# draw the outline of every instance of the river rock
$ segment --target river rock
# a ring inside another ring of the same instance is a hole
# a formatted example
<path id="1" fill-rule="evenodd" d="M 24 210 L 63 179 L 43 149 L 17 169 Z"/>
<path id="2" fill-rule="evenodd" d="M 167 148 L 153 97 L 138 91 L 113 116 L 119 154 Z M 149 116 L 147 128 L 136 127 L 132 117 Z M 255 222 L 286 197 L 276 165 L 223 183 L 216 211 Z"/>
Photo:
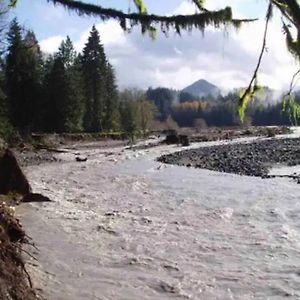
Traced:
<path id="1" fill-rule="evenodd" d="M 293 139 L 270 139 L 248 143 L 241 143 L 204 147 L 196 149 L 187 150 L 161 156 L 158 160 L 165 163 L 183 166 L 200 168 L 229 173 L 233 173 L 242 175 L 266 177 L 268 175 L 269 169 L 272 165 L 283 164 L 291 166 L 300 164 L 300 138 Z"/>

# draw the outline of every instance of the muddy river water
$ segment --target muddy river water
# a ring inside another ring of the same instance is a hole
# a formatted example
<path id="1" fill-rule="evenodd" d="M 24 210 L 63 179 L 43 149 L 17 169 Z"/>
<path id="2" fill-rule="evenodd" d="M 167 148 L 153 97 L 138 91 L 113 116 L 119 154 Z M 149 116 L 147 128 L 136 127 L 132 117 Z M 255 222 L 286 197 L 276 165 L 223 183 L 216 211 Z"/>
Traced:
<path id="1" fill-rule="evenodd" d="M 26 172 L 34 190 L 50 197 L 55 202 L 26 205 L 21 211 L 23 225 L 35 242 L 39 250 L 32 250 L 39 262 L 30 261 L 29 266 L 36 279 L 36 284 L 49 299 L 58 300 L 109 299 L 113 300 L 170 299 L 300 299 L 300 185 L 291 180 L 282 178 L 264 179 L 161 164 L 155 161 L 157 156 L 176 150 L 174 146 L 162 146 L 145 150 L 132 151 L 119 148 L 105 149 L 89 148 L 76 151 L 88 158 L 87 162 L 75 162 L 75 150 L 60 155 L 61 163 L 46 164 L 27 168 Z"/>

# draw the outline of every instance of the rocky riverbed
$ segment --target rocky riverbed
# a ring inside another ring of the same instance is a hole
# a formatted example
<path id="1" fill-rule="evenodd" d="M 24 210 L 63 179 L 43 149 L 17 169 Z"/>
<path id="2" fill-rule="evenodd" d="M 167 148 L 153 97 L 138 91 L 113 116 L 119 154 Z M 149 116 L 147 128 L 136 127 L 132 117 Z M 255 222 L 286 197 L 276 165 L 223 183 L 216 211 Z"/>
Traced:
<path id="1" fill-rule="evenodd" d="M 287 138 L 285 139 L 269 139 L 259 140 L 249 143 L 230 144 L 206 147 L 202 147 L 197 149 L 191 149 L 161 156 L 158 160 L 164 163 L 190 167 L 200 168 L 229 173 L 233 173 L 241 175 L 256 176 L 264 177 L 268 175 L 270 167 L 280 164 L 285 165 L 292 166 L 300 164 L 300 138 Z"/>

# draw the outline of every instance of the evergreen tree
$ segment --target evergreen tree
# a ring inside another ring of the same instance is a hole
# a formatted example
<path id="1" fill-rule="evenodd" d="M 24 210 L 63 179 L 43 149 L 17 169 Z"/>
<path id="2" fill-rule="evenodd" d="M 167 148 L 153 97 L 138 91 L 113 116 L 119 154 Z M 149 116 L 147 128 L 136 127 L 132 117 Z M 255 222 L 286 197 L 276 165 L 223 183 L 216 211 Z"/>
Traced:
<path id="1" fill-rule="evenodd" d="M 6 63 L 6 86 L 9 105 L 12 122 L 22 132 L 28 132 L 33 128 L 38 113 L 36 109 L 38 105 L 41 69 L 41 54 L 36 40 L 32 32 L 27 32 L 25 39 L 23 39 L 21 28 L 16 19 L 14 19 L 11 24 L 8 34 L 8 40 L 9 44 L 8 49 L 8 53 Z"/>
<path id="2" fill-rule="evenodd" d="M 27 87 L 23 90 L 24 94 L 23 93 L 24 97 L 29 105 L 28 110 L 32 112 L 32 118 L 28 120 L 31 124 L 29 130 L 40 130 L 39 124 L 40 122 L 40 116 L 42 112 L 43 108 L 41 105 L 40 101 L 42 89 L 42 82 L 43 62 L 41 50 L 37 40 L 33 31 L 28 31 L 25 36 L 24 41 L 24 54 L 27 60 L 23 62 L 25 63 L 24 68 L 27 68 L 28 75 L 23 78 Z"/>
<path id="3" fill-rule="evenodd" d="M 52 67 L 49 73 L 46 77 L 45 86 L 46 107 L 45 118 L 45 130 L 49 132 L 56 132 L 60 133 L 65 131 L 65 119 L 67 98 L 67 93 L 66 88 L 67 84 L 66 79 L 66 72 L 63 61 L 59 57 L 55 57 Z"/>
<path id="4" fill-rule="evenodd" d="M 43 108 L 43 109 L 41 113 L 41 121 L 40 126 L 43 132 L 51 132 L 55 131 L 52 117 L 55 116 L 55 109 L 56 105 L 54 101 L 53 102 L 52 89 L 52 83 L 53 85 L 52 77 L 52 73 L 55 59 L 53 55 L 49 55 L 45 60 L 44 64 L 42 80 L 42 91 L 41 104 Z"/>
<path id="5" fill-rule="evenodd" d="M 47 108 L 45 112 L 45 131 L 64 132 L 77 132 L 82 130 L 83 104 L 84 104 L 82 86 L 81 74 L 79 60 L 74 58 L 76 54 L 71 41 L 68 37 L 67 40 L 63 41 L 55 58 L 50 58 L 46 64 L 48 72 L 45 77 L 45 97 L 46 101 L 45 106 Z"/>
<path id="6" fill-rule="evenodd" d="M 105 91 L 104 106 L 104 115 L 103 128 L 107 130 L 114 129 L 116 129 L 118 125 L 118 93 L 117 89 L 115 76 L 113 68 L 109 62 L 107 65 L 105 80 L 106 79 Z"/>
<path id="7" fill-rule="evenodd" d="M 65 67 L 67 68 L 71 67 L 74 63 L 77 56 L 77 55 L 72 42 L 69 36 L 67 36 L 65 41 L 62 41 L 62 42 L 59 48 L 57 55 L 58 56 L 60 57 Z"/>
<path id="8" fill-rule="evenodd" d="M 84 127 L 86 131 L 95 132 L 101 131 L 103 127 L 104 108 L 105 96 L 106 72 L 107 64 L 103 46 L 100 42 L 100 37 L 98 32 L 95 26 L 93 26 L 89 36 L 88 41 L 84 48 L 82 58 L 82 68 L 86 102 L 86 109 L 84 119 Z"/>
<path id="9" fill-rule="evenodd" d="M 159 120 L 164 121 L 170 116 L 171 110 L 172 105 L 175 99 L 175 92 L 167 88 L 160 87 L 155 89 L 149 88 L 146 93 L 147 98 L 151 100 L 158 109 L 160 113 Z"/>
<path id="10" fill-rule="evenodd" d="M 0 72 L 0 137 L 5 139 L 5 140 L 13 133 L 13 129 L 10 123 L 8 112 L 7 99 L 7 98 L 3 91 L 4 89 L 4 74 L 2 66 L 2 62 L 0 59 L 0 67 L 1 65 Z"/>
<path id="11" fill-rule="evenodd" d="M 85 106 L 85 100 L 84 95 L 82 74 L 81 67 L 81 61 L 80 56 L 74 59 L 73 64 L 69 66 L 66 71 L 67 71 L 69 95 L 69 99 L 67 108 L 66 129 L 69 132 L 78 132 L 83 130 L 83 118 Z"/>
<path id="12" fill-rule="evenodd" d="M 130 99 L 130 94 L 128 91 L 124 91 L 120 97 L 121 99 L 119 108 L 120 112 L 121 124 L 122 129 L 130 138 L 133 143 L 135 136 L 138 129 L 138 109 L 137 104 L 131 97 Z"/>

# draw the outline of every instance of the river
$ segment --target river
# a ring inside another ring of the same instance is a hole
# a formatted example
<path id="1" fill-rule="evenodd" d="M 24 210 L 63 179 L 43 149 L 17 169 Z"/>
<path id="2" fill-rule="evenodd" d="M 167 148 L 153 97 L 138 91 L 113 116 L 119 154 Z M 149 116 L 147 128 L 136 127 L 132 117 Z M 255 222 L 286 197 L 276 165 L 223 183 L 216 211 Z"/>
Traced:
<path id="1" fill-rule="evenodd" d="M 122 148 L 100 149 L 94 147 L 86 149 L 82 148 L 59 155 L 63 162 L 30 167 L 25 170 L 34 191 L 50 197 L 55 202 L 28 204 L 21 209 L 22 223 L 40 251 L 32 250 L 39 262 L 29 261 L 31 272 L 35 274 L 37 287 L 43 289 L 45 295 L 52 300 L 86 300 L 99 299 L 103 300 L 180 299 L 264 299 L 300 299 L 300 186 L 291 180 L 282 178 L 264 179 L 161 164 L 155 161 L 157 156 L 179 150 L 174 146 L 161 146 L 150 149 L 133 151 Z M 74 156 L 79 153 L 88 158 L 87 162 L 76 162 Z"/>

